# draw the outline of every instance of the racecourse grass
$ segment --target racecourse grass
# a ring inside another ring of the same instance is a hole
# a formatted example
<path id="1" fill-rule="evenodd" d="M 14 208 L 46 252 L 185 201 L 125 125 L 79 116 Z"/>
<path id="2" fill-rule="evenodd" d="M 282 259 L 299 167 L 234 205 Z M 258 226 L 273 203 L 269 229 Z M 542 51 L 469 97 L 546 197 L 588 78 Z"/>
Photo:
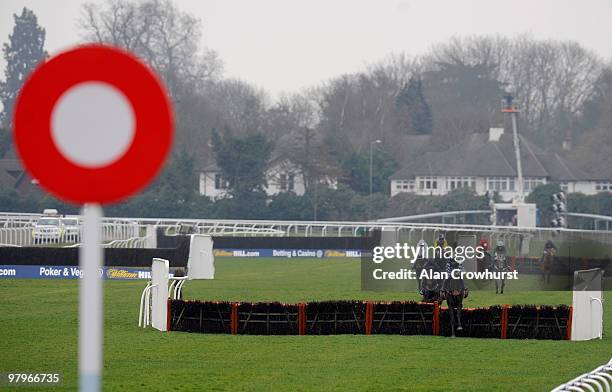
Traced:
<path id="1" fill-rule="evenodd" d="M 547 390 L 609 360 L 612 355 L 612 341 L 609 336 L 612 310 L 606 307 L 604 324 L 606 328 L 604 339 L 586 342 L 451 338 L 424 336 L 352 336 L 242 336 L 194 334 L 174 332 L 164 333 L 137 328 L 138 305 L 144 282 L 108 281 L 105 285 L 105 339 L 104 390 L 192 391 L 345 391 L 369 390 L 384 391 L 497 391 L 516 390 L 539 391 Z M 0 372 L 61 372 L 65 378 L 60 390 L 75 390 L 77 386 L 77 334 L 78 282 L 65 280 L 0 280 Z M 416 294 L 360 292 L 360 268 L 358 260 L 279 260 L 219 258 L 216 263 L 217 271 L 215 281 L 187 282 L 184 293 L 187 298 L 217 300 L 290 302 L 341 299 L 417 299 Z M 472 292 L 465 302 L 465 306 L 472 307 L 506 303 L 558 304 L 571 302 L 571 292 L 513 292 L 510 284 L 504 296 L 488 292 Z M 23 386 L 19 391 L 31 390 Z"/>

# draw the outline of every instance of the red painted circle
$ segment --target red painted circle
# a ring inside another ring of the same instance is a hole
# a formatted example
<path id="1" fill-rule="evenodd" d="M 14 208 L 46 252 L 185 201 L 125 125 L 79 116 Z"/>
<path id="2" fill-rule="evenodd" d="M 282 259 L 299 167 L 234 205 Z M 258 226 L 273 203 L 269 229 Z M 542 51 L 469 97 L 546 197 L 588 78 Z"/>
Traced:
<path id="1" fill-rule="evenodd" d="M 77 203 L 99 203 L 104 204 L 120 201 L 145 187 L 159 171 L 170 149 L 173 135 L 173 117 L 170 103 L 165 89 L 155 74 L 143 63 L 133 55 L 117 48 L 99 45 L 89 45 L 67 51 L 55 56 L 35 69 L 23 86 L 17 101 L 14 116 L 14 137 L 18 152 L 27 170 L 47 191 L 64 200 Z M 62 155 L 53 140 L 51 132 L 51 116 L 56 103 L 66 91 L 78 84 L 95 81 L 108 83 L 122 92 L 131 104 L 135 118 L 135 131 L 132 143 L 125 153 L 114 162 L 100 168 L 87 168 L 74 163 Z"/>

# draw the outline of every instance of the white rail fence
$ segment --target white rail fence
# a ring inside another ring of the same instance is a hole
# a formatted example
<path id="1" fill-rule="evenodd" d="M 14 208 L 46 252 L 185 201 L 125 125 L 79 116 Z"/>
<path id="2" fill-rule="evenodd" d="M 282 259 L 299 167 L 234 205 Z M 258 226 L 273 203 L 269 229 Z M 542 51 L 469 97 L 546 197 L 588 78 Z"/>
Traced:
<path id="1" fill-rule="evenodd" d="M 179 219 L 120 218 L 103 218 L 103 242 L 115 242 L 113 246 L 122 246 L 126 244 L 141 246 L 142 241 L 134 239 L 145 237 L 146 227 L 161 227 L 169 235 L 182 233 L 197 234 L 205 234 L 215 236 L 297 236 L 314 237 L 337 236 L 361 236 L 375 230 L 395 233 L 397 237 L 411 242 L 420 239 L 431 240 L 439 233 L 457 232 L 470 233 L 479 236 L 486 236 L 492 239 L 524 238 L 536 240 L 546 240 L 554 237 L 558 242 L 571 238 L 575 239 L 583 237 L 602 243 L 612 243 L 612 236 L 609 231 L 564 229 L 560 231 L 547 228 L 524 228 L 520 227 L 453 224 L 396 222 L 295 221 L 241 220 Z M 38 245 L 31 236 L 33 225 L 41 214 L 12 214 L 0 213 L 0 244 L 10 246 L 23 246 Z M 48 245 L 59 244 L 67 245 L 78 242 L 78 238 L 54 238 L 45 240 L 42 244 Z"/>
<path id="2" fill-rule="evenodd" d="M 0 228 L 0 245 L 5 246 L 27 246 L 31 245 L 33 241 L 31 229 L 25 228 Z"/>
<path id="3" fill-rule="evenodd" d="M 147 237 L 132 237 L 132 238 L 121 240 L 114 240 L 104 245 L 104 247 L 109 248 L 146 248 L 148 241 Z"/>
<path id="4" fill-rule="evenodd" d="M 550 392 L 564 392 L 568 391 L 583 392 L 597 392 L 595 391 L 604 392 L 610 392 L 612 388 L 612 358 L 607 364 L 600 366 L 593 370 L 587 373 L 585 373 L 577 377 L 566 383 L 555 388 Z"/>
<path id="5" fill-rule="evenodd" d="M 36 228 L 34 224 L 30 224 L 19 227 L 12 227 L 9 225 L 0 225 L 0 246 L 60 246 L 79 245 L 81 238 L 81 234 L 82 228 L 68 230 L 63 228 Z M 113 246 L 122 247 L 139 247 L 146 229 L 136 222 L 106 222 L 102 224 L 102 238 L 103 242 L 113 243 Z M 122 246 L 121 240 L 130 245 Z"/>

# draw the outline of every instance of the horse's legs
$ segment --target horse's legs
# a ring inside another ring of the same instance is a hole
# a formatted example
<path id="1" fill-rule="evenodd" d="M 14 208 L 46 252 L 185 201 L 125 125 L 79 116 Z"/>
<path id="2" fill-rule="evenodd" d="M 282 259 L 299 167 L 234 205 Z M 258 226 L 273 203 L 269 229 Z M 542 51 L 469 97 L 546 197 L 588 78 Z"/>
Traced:
<path id="1" fill-rule="evenodd" d="M 454 308 L 451 304 L 451 303 L 447 298 L 447 303 L 449 312 L 449 316 L 451 323 L 451 337 L 455 337 L 455 331 L 454 312 Z"/>
<path id="2" fill-rule="evenodd" d="M 454 309 L 454 298 L 451 293 L 446 292 L 444 295 L 445 300 L 446 299 L 451 327 L 451 337 L 455 337 L 455 330 Z"/>
<path id="3" fill-rule="evenodd" d="M 458 326 L 457 327 L 457 331 L 461 331 L 463 330 L 461 322 L 461 317 L 462 303 L 462 299 L 461 296 L 458 300 L 457 306 L 456 309 Z"/>

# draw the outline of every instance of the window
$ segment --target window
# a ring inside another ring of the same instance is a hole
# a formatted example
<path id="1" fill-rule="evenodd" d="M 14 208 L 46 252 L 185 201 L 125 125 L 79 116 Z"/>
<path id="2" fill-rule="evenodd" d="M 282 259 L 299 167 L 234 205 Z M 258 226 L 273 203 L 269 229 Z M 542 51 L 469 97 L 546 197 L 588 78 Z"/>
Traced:
<path id="1" fill-rule="evenodd" d="M 415 181 L 413 180 L 395 180 L 395 189 L 398 190 L 405 192 L 412 191 L 410 192 L 414 191 L 415 185 Z"/>
<path id="2" fill-rule="evenodd" d="M 395 185 L 395 189 L 398 190 L 405 192 L 412 191 L 414 191 L 415 185 L 415 181 L 413 180 L 396 180 L 394 181 Z"/>
<path id="3" fill-rule="evenodd" d="M 475 177 L 468 177 L 450 176 L 452 177 L 447 177 L 446 182 L 446 190 L 453 190 L 457 188 L 468 188 L 475 189 Z"/>
<path id="4" fill-rule="evenodd" d="M 596 191 L 612 191 L 612 181 L 598 181 L 600 182 L 596 182 L 596 186 L 595 187 Z"/>
<path id="5" fill-rule="evenodd" d="M 430 190 L 437 189 L 437 181 L 436 177 L 426 176 L 428 177 L 419 177 L 419 190 Z"/>
<path id="6" fill-rule="evenodd" d="M 541 177 L 538 177 L 534 178 L 525 178 L 523 182 L 524 184 L 524 191 L 526 192 L 530 192 L 538 186 L 542 185 L 546 183 L 545 178 Z"/>
<path id="7" fill-rule="evenodd" d="M 293 191 L 294 189 L 294 183 L 295 178 L 294 174 L 289 174 L 288 179 L 288 189 L 289 191 Z"/>
<path id="8" fill-rule="evenodd" d="M 515 191 L 515 182 L 514 178 L 508 177 L 487 177 L 486 183 L 487 182 L 486 186 L 487 190 L 502 191 Z"/>
<path id="9" fill-rule="evenodd" d="M 222 175 L 217 173 L 214 177 L 215 185 L 215 189 L 224 189 L 228 188 L 228 182 L 223 179 Z"/>
<path id="10" fill-rule="evenodd" d="M 282 191 L 292 191 L 294 190 L 295 182 L 295 175 L 292 173 L 281 173 L 280 176 L 279 186 Z"/>
<path id="11" fill-rule="evenodd" d="M 558 184 L 562 191 L 567 193 L 569 188 L 569 183 L 567 182 L 558 182 Z"/>

